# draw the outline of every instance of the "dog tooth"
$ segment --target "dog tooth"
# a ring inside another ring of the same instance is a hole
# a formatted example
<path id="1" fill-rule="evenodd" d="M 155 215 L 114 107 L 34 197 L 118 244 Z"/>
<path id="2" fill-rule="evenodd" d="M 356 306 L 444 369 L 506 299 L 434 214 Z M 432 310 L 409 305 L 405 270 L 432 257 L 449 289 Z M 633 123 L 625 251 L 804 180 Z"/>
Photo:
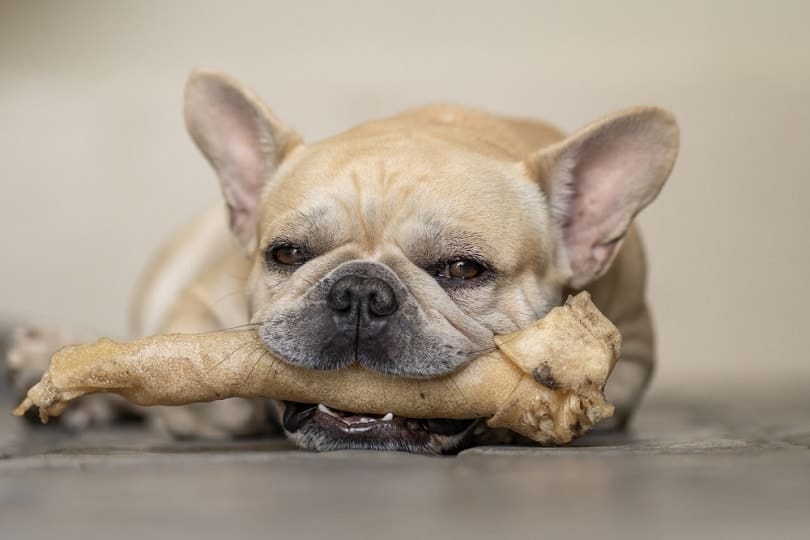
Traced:
<path id="1" fill-rule="evenodd" d="M 318 410 L 324 413 L 334 417 L 339 417 L 337 414 L 326 406 L 322 404 L 318 404 Z"/>
<path id="2" fill-rule="evenodd" d="M 392 414 L 394 413 L 388 412 L 390 413 L 386 413 L 382 418 L 382 421 L 389 421 L 393 420 L 394 415 Z"/>

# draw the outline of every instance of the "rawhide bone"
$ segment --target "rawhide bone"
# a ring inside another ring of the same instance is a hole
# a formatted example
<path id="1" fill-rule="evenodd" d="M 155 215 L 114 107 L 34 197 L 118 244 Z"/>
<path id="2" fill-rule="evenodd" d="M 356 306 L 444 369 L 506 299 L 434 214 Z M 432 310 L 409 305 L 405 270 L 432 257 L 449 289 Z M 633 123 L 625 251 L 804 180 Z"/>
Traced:
<path id="1" fill-rule="evenodd" d="M 565 444 L 590 429 L 596 422 L 613 414 L 613 406 L 604 399 L 603 387 L 620 353 L 621 337 L 615 326 L 598 310 L 584 291 L 524 329 L 494 338 L 495 348 L 448 375 L 429 379 L 414 379 L 386 376 L 355 366 L 332 371 L 321 371 L 295 367 L 271 355 L 252 331 L 223 331 L 198 334 L 159 335 L 125 343 L 104 339 L 88 344 L 64 347 L 52 356 L 49 368 L 13 414 L 22 415 L 31 407 L 38 406 L 41 421 L 62 413 L 71 400 L 95 392 L 112 392 L 140 405 L 179 405 L 236 397 L 261 397 L 309 403 L 322 403 L 333 408 L 361 413 L 383 414 L 388 412 L 412 418 L 486 418 L 488 426 L 507 428 L 542 444 Z"/>

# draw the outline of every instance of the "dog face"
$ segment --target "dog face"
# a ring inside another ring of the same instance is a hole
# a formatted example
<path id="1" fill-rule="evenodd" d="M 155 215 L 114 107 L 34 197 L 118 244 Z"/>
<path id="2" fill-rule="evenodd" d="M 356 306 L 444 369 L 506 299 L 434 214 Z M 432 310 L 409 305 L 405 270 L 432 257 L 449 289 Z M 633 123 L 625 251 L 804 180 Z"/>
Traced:
<path id="1" fill-rule="evenodd" d="M 606 272 L 634 215 L 656 195 L 668 173 L 674 156 L 671 118 L 656 109 L 644 109 L 610 118 L 558 144 L 526 154 L 519 141 L 510 142 L 499 119 L 464 109 L 438 108 L 371 123 L 319 143 L 306 146 L 251 94 L 220 74 L 196 73 L 187 88 L 186 115 L 190 133 L 219 174 L 234 233 L 254 263 L 246 288 L 252 320 L 268 350 L 284 361 L 312 369 L 333 370 L 355 363 L 392 376 L 422 378 L 444 375 L 491 348 L 493 335 L 511 332 L 539 318 L 560 301 L 563 287 L 582 287 Z M 289 436 L 303 446 L 316 449 L 359 447 L 436 453 L 452 451 L 468 439 L 475 422 L 440 419 L 414 419 L 335 411 L 323 405 L 284 403 L 283 424 Z"/>
<path id="2" fill-rule="evenodd" d="M 259 213 L 258 251 L 249 285 L 254 321 L 263 323 L 262 336 L 270 350 L 289 362 L 314 369 L 335 369 L 356 362 L 376 371 L 403 377 L 428 377 L 445 374 L 492 346 L 492 335 L 512 330 L 542 315 L 558 299 L 541 278 L 550 265 L 546 249 L 529 249 L 528 239 L 544 239 L 547 227 L 538 190 L 520 178 L 517 164 L 489 159 L 437 139 L 437 134 L 385 135 L 360 133 L 301 148 L 266 187 Z M 476 178 L 466 178 L 469 168 L 479 172 Z"/>

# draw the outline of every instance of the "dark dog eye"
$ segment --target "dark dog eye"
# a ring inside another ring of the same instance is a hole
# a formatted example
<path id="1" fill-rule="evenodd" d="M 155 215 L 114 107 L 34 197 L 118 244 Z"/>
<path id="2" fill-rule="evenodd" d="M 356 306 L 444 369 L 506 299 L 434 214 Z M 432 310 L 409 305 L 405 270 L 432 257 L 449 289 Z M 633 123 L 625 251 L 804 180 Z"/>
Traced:
<path id="1" fill-rule="evenodd" d="M 448 262 L 443 269 L 438 273 L 441 277 L 465 280 L 477 277 L 485 270 L 484 266 L 475 261 L 467 259 L 456 259 Z"/>
<path id="2" fill-rule="evenodd" d="M 271 248 L 268 252 L 269 257 L 273 262 L 284 265 L 300 265 L 307 261 L 304 251 L 299 247 L 292 245 L 280 245 Z"/>

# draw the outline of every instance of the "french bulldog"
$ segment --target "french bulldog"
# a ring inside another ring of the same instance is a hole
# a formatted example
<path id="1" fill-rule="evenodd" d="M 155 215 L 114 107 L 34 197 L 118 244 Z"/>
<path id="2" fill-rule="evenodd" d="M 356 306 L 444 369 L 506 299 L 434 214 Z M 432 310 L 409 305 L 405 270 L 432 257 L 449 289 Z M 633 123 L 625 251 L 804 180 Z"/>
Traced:
<path id="1" fill-rule="evenodd" d="M 673 115 L 656 107 L 638 107 L 616 112 L 569 135 L 542 121 L 498 116 L 458 106 L 429 106 L 364 124 L 310 145 L 269 110 L 258 97 L 224 74 L 195 70 L 185 89 L 185 119 L 190 135 L 217 174 L 225 204 L 208 212 L 168 241 L 140 281 L 132 312 L 135 334 L 205 331 L 242 326 L 254 327 L 268 351 L 284 361 L 311 369 L 334 370 L 354 363 L 394 377 L 427 378 L 445 375 L 492 347 L 492 336 L 512 332 L 542 317 L 569 294 L 587 288 L 598 307 L 617 325 L 624 338 L 623 354 L 605 390 L 616 407 L 614 427 L 626 426 L 650 379 L 654 364 L 654 337 L 645 296 L 645 257 L 634 217 L 656 197 L 669 176 L 678 152 L 679 132 Z M 509 441 L 474 420 L 418 419 L 333 410 L 321 404 L 230 400 L 177 408 L 155 408 L 148 412 L 163 428 L 178 436 L 218 437 L 254 434 L 277 424 L 297 446 L 315 450 L 354 448 L 400 450 L 421 453 L 450 453 L 480 441 Z M 18 345 L 9 355 L 17 365 L 26 365 L 26 347 Z"/>

